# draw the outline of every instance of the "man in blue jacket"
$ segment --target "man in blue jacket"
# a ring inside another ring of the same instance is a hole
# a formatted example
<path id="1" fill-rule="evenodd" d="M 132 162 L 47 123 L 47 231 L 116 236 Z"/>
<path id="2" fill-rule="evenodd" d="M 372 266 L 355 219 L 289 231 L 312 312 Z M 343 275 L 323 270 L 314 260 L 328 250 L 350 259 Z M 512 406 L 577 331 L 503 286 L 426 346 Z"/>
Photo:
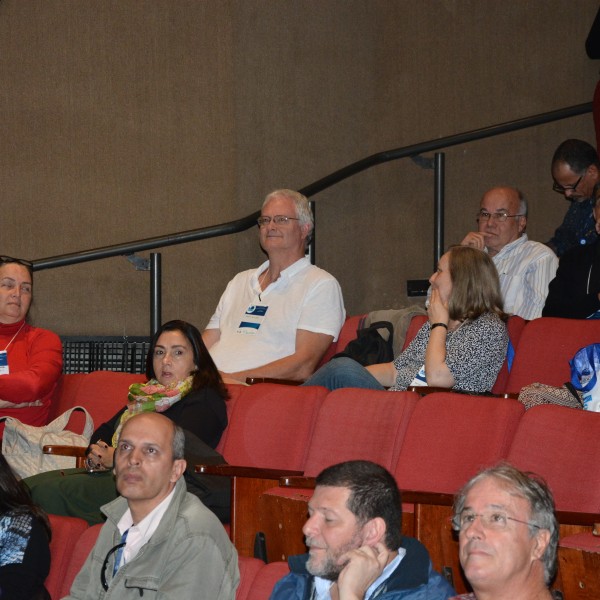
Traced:
<path id="1" fill-rule="evenodd" d="M 383 467 L 368 461 L 349 461 L 326 468 L 316 479 L 316 489 L 309 503 L 309 517 L 303 528 L 309 555 L 290 557 L 289 562 L 291 573 L 277 583 L 269 600 L 445 600 L 455 594 L 451 586 L 432 568 L 427 549 L 417 540 L 401 536 L 401 503 L 400 492 L 392 475 Z"/>

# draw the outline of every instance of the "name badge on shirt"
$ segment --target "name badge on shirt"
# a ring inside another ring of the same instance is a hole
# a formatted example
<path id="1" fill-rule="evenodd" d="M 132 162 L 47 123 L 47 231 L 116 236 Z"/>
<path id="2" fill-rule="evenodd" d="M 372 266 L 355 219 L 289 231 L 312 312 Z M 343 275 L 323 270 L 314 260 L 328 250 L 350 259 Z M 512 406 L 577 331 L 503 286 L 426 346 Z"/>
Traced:
<path id="1" fill-rule="evenodd" d="M 266 313 L 268 309 L 268 306 L 254 305 L 250 305 L 246 311 L 238 327 L 237 332 L 238 334 L 249 335 L 256 335 L 262 324 L 265 318 Z"/>
<path id="2" fill-rule="evenodd" d="M 427 386 L 427 384 L 425 372 L 425 366 L 423 365 L 420 369 L 411 383 L 410 386 Z"/>
<path id="3" fill-rule="evenodd" d="M 0 351 L 0 375 L 10 374 L 9 373 L 9 369 L 7 353 L 6 351 Z"/>

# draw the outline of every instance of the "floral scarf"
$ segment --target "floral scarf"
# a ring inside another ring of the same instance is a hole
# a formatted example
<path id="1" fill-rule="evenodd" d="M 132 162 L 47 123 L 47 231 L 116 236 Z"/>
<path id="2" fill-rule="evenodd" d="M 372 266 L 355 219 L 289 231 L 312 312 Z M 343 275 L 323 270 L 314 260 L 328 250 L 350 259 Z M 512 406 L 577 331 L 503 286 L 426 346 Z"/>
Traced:
<path id="1" fill-rule="evenodd" d="M 192 390 L 193 376 L 189 376 L 175 385 L 170 385 L 166 386 L 159 383 L 156 379 L 152 379 L 145 383 L 134 383 L 129 386 L 127 410 L 122 414 L 118 425 L 112 439 L 112 446 L 116 448 L 121 429 L 127 420 L 136 414 L 143 412 L 164 412 L 180 400 Z"/>

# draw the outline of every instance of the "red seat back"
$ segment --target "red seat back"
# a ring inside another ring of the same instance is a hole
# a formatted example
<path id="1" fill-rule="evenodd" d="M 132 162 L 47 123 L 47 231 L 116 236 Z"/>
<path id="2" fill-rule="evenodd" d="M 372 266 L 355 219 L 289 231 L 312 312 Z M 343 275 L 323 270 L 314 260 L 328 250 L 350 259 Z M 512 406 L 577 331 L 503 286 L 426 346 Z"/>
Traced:
<path id="1" fill-rule="evenodd" d="M 231 418 L 236 401 L 240 395 L 247 386 L 234 384 L 227 384 L 226 386 L 229 393 L 229 397 L 226 401 L 226 406 L 228 421 L 228 423 L 231 422 Z M 226 427 L 222 434 L 222 435 L 216 448 L 217 451 L 222 454 L 229 427 Z"/>
<path id="2" fill-rule="evenodd" d="M 557 509 L 565 511 L 600 513 L 600 445 L 598 441 L 600 434 L 600 414 L 587 411 L 551 405 L 531 407 L 521 419 L 507 457 L 509 462 L 523 470 L 534 472 L 546 479 L 554 495 Z"/>
<path id="3" fill-rule="evenodd" d="M 63 598 L 69 594 L 72 585 L 75 578 L 79 572 L 95 544 L 100 531 L 103 525 L 101 524 L 96 524 L 84 530 L 76 541 L 71 539 L 70 543 L 73 548 L 73 554 L 63 581 L 59 598 Z"/>
<path id="4" fill-rule="evenodd" d="M 393 472 L 401 489 L 448 493 L 455 493 L 466 481 L 483 467 L 491 465 L 507 455 L 513 436 L 520 418 L 524 412 L 524 407 L 516 400 L 465 395 L 444 392 L 428 394 L 420 399 L 412 414 L 396 466 Z"/>
<path id="5" fill-rule="evenodd" d="M 346 318 L 338 337 L 337 341 L 332 343 L 319 363 L 317 368 L 318 368 L 327 362 L 337 353 L 343 351 L 349 342 L 357 337 L 357 330 L 364 319 L 367 315 L 357 315 Z"/>
<path id="6" fill-rule="evenodd" d="M 235 402 L 222 453 L 229 464 L 235 465 L 298 470 L 303 469 L 307 451 L 319 408 L 328 391 L 324 388 L 317 386 L 290 386 L 274 384 L 256 384 L 244 388 Z"/>
<path id="7" fill-rule="evenodd" d="M 75 400 L 79 389 L 86 375 L 85 373 L 70 374 L 61 375 L 54 390 L 48 418 L 49 422 L 53 420 L 77 404 Z"/>
<path id="8" fill-rule="evenodd" d="M 240 582 L 237 590 L 236 591 L 236 600 L 247 600 L 250 590 L 252 589 L 255 578 L 258 573 L 265 564 L 262 560 L 244 556 L 238 556 L 238 564 L 240 575 Z"/>
<path id="9" fill-rule="evenodd" d="M 524 328 L 519 340 L 512 369 L 509 376 L 506 388 L 507 392 L 518 393 L 523 386 L 536 382 L 559 386 L 570 380 L 569 361 L 579 349 L 591 343 L 600 342 L 600 320 L 582 320 L 544 317 L 528 322 Z"/>
<path id="10" fill-rule="evenodd" d="M 272 562 L 263 566 L 259 571 L 254 579 L 252 587 L 245 600 L 264 600 L 270 597 L 272 591 L 277 581 L 281 579 L 289 573 L 289 568 L 286 562 L 279 561 L 277 562 Z"/>
<path id="11" fill-rule="evenodd" d="M 515 353 L 522 333 L 528 321 L 517 315 L 512 315 L 507 322 L 507 327 L 509 338 Z M 491 391 L 496 394 L 500 394 L 505 393 L 510 373 L 508 367 L 508 361 L 505 359 L 498 375 L 495 383 Z"/>
<path id="12" fill-rule="evenodd" d="M 88 528 L 87 522 L 79 518 L 53 515 L 49 515 L 50 524 L 52 531 L 52 538 L 50 543 L 51 561 L 51 566 L 45 585 L 52 599 L 57 600 L 66 595 L 62 593 L 63 583 L 68 574 L 70 562 L 76 557 L 74 541 L 78 539 L 83 532 Z"/>
<path id="13" fill-rule="evenodd" d="M 404 350 L 414 338 L 420 329 L 423 325 L 428 319 L 428 315 L 416 315 L 412 317 L 412 318 L 407 329 L 403 346 L 401 350 Z"/>
<path id="14" fill-rule="evenodd" d="M 73 406 L 80 405 L 85 407 L 92 416 L 95 428 L 112 418 L 115 414 L 127 404 L 128 388 L 132 383 L 146 381 L 145 375 L 110 371 L 97 371 L 86 374 L 80 374 L 64 375 L 60 383 L 61 389 L 57 398 L 57 406 L 52 409 L 53 413 L 57 416 Z M 84 417 L 79 411 L 71 417 L 68 428 L 78 432 L 83 429 Z"/>
<path id="15" fill-rule="evenodd" d="M 311 440 L 304 471 L 307 476 L 315 476 L 326 467 L 339 462 L 356 459 L 370 460 L 390 469 L 395 464 L 411 414 L 418 401 L 418 395 L 411 392 L 394 392 L 349 388 L 342 388 L 329 393 L 325 399 L 318 413 L 314 433 Z"/>

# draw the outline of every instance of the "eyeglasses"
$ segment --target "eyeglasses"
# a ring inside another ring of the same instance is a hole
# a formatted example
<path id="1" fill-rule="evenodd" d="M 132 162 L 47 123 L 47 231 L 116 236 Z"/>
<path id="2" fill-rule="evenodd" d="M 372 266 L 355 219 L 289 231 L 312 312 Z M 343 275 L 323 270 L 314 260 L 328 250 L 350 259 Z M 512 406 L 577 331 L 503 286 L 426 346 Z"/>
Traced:
<path id="1" fill-rule="evenodd" d="M 510 516 L 506 513 L 502 511 L 494 511 L 483 513 L 475 513 L 471 511 L 465 511 L 452 517 L 452 525 L 454 530 L 459 531 L 463 531 L 469 528 L 474 522 L 477 517 L 479 517 L 483 526 L 487 529 L 495 531 L 501 531 L 506 529 L 509 521 L 516 522 L 540 529 L 541 527 L 537 524 L 532 522 L 520 520 Z"/>
<path id="2" fill-rule="evenodd" d="M 34 269 L 33 268 L 33 263 L 24 259 L 15 258 L 8 256 L 0 256 L 0 264 L 4 264 L 15 263 L 24 266 L 30 270 Z"/>
<path id="3" fill-rule="evenodd" d="M 585 171 L 574 184 L 569 184 L 565 186 L 558 184 L 555 180 L 552 187 L 553 191 L 557 192 L 562 194 L 567 191 L 575 191 L 578 186 L 585 175 L 587 171 Z"/>
<path id="4" fill-rule="evenodd" d="M 267 226 L 272 220 L 275 225 L 284 225 L 288 224 L 290 220 L 300 220 L 297 218 L 280 215 L 275 216 L 271 217 L 266 216 L 262 216 L 257 219 L 257 223 L 259 227 Z"/>
<path id="5" fill-rule="evenodd" d="M 487 222 L 491 219 L 500 222 L 505 222 L 509 218 L 516 218 L 526 216 L 522 214 L 517 214 L 511 215 L 505 212 L 492 213 L 485 211 L 480 211 L 477 215 L 476 219 L 479 223 L 479 221 Z"/>
<path id="6" fill-rule="evenodd" d="M 101 570 L 100 576 L 102 588 L 107 591 L 109 586 L 106 577 L 106 572 L 110 558 L 111 556 L 126 545 L 126 542 L 123 542 L 111 548 L 108 552 L 104 560 Z"/>

